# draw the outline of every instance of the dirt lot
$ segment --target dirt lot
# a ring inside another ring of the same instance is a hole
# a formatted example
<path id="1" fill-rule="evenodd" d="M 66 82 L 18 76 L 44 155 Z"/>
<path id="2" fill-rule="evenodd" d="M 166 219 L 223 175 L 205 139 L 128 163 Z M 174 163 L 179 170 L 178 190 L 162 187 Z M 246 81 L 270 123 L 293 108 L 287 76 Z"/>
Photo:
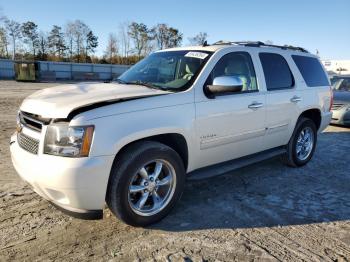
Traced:
<path id="1" fill-rule="evenodd" d="M 0 261 L 17 260 L 66 260 L 70 261 L 85 260 L 103 261 L 107 260 L 178 261 L 244 261 L 261 260 L 272 261 L 276 260 L 291 261 L 297 260 L 310 261 L 350 261 L 350 129 L 330 126 L 319 138 L 318 146 L 313 160 L 305 167 L 298 169 L 293 169 L 283 166 L 278 160 L 274 159 L 229 173 L 220 177 L 188 183 L 186 190 L 176 209 L 162 222 L 150 228 L 135 228 L 127 226 L 119 221 L 106 209 L 104 219 L 99 221 L 85 221 L 74 219 L 64 215 L 34 193 L 18 178 L 12 166 L 9 151 L 9 138 L 15 127 L 15 114 L 23 98 L 37 89 L 55 85 L 40 83 L 20 84 L 8 81 L 0 81 L 0 233 Z"/>

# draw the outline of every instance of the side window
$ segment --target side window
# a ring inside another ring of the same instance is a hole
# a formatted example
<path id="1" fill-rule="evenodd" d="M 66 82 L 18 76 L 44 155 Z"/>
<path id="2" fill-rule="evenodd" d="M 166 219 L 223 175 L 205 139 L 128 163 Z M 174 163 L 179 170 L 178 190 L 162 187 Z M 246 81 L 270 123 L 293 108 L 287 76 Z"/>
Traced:
<path id="1" fill-rule="evenodd" d="M 220 76 L 235 76 L 240 78 L 243 83 L 243 87 L 242 92 L 256 91 L 258 90 L 257 86 L 256 77 L 253 64 L 250 55 L 246 52 L 234 52 L 225 55 L 218 61 L 207 80 L 206 84 L 210 85 L 213 83 L 213 79 Z"/>
<path id="2" fill-rule="evenodd" d="M 343 80 L 338 89 L 338 90 L 345 91 L 350 91 L 350 78 L 347 78 L 343 79 Z"/>
<path id="3" fill-rule="evenodd" d="M 272 53 L 260 53 L 259 55 L 261 63 L 263 68 L 266 84 L 267 90 L 270 91 L 282 89 L 288 89 L 294 87 L 294 79 L 290 69 L 287 62 L 284 57 L 278 54 Z"/>
<path id="4" fill-rule="evenodd" d="M 292 55 L 292 58 L 294 61 L 303 77 L 304 80 L 309 87 L 322 86 L 329 86 L 329 82 L 325 72 L 317 58 L 304 56 L 296 55 Z"/>

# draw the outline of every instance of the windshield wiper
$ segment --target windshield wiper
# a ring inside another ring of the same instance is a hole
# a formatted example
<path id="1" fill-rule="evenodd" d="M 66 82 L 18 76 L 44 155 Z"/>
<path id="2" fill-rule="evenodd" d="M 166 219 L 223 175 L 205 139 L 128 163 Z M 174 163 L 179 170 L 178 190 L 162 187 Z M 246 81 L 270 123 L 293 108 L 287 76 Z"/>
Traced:
<path id="1" fill-rule="evenodd" d="M 127 82 L 119 78 L 117 78 L 112 81 L 114 81 L 121 84 L 129 84 Z"/>
<path id="2" fill-rule="evenodd" d="M 125 84 L 130 84 L 144 86 L 149 88 L 158 90 L 169 91 L 167 88 L 157 85 L 147 82 L 141 81 L 136 81 L 132 82 L 128 82 Z"/>
<path id="3" fill-rule="evenodd" d="M 158 89 L 157 86 L 154 85 L 148 82 L 139 81 L 135 81 L 133 82 L 129 82 L 126 84 L 130 84 L 143 86 L 154 89 Z"/>
<path id="4" fill-rule="evenodd" d="M 167 91 L 174 92 L 174 90 L 163 87 L 158 85 L 152 84 L 153 83 L 137 80 L 138 81 L 128 82 L 123 80 L 119 78 L 118 78 L 114 80 L 114 81 L 121 84 L 131 85 L 135 85 L 144 86 L 148 88 L 153 89 Z"/>

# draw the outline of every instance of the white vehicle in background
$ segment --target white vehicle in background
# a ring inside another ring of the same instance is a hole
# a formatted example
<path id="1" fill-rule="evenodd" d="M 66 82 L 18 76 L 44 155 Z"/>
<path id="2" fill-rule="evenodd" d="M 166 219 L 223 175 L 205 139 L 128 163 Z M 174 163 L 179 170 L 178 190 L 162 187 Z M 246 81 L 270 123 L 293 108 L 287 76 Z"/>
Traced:
<path id="1" fill-rule="evenodd" d="M 277 155 L 282 155 L 284 162 L 293 167 L 298 167 L 307 163 L 313 156 L 318 135 L 331 121 L 332 92 L 327 76 L 317 57 L 300 48 L 266 45 L 260 42 L 219 42 L 212 45 L 178 48 L 155 52 L 135 65 L 112 83 L 84 83 L 45 89 L 31 95 L 23 101 L 18 116 L 18 127 L 10 142 L 13 165 L 21 177 L 30 184 L 34 191 L 58 207 L 74 216 L 85 218 L 102 218 L 105 201 L 114 214 L 126 223 L 137 226 L 144 226 L 160 220 L 168 214 L 182 194 L 186 180 L 212 176 Z"/>

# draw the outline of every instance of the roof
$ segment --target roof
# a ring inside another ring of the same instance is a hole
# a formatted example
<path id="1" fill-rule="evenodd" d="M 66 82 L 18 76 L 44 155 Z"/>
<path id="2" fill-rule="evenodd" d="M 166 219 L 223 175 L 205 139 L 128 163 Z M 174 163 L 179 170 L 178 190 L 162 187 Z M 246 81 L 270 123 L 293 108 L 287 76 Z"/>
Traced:
<path id="1" fill-rule="evenodd" d="M 212 45 L 204 46 L 199 45 L 197 46 L 190 46 L 178 47 L 167 49 L 160 50 L 159 52 L 166 51 L 184 51 L 188 50 L 205 51 L 214 52 L 226 46 L 216 46 Z"/>
<path id="2" fill-rule="evenodd" d="M 335 78 L 350 78 L 350 74 L 346 74 L 342 75 L 335 75 L 331 77 Z"/>
<path id="3" fill-rule="evenodd" d="M 209 45 L 204 45 L 179 47 L 162 50 L 159 51 L 176 51 L 189 50 L 204 51 L 215 52 L 218 50 L 226 48 L 232 48 L 236 47 L 239 48 L 243 47 L 252 48 L 257 48 L 271 51 L 282 50 L 292 52 L 296 52 L 300 53 L 301 52 L 305 54 L 309 54 L 311 55 L 306 49 L 289 45 L 280 46 L 278 45 L 266 44 L 262 42 L 258 41 L 242 41 L 238 42 L 224 41 L 219 41 L 217 42 Z"/>

